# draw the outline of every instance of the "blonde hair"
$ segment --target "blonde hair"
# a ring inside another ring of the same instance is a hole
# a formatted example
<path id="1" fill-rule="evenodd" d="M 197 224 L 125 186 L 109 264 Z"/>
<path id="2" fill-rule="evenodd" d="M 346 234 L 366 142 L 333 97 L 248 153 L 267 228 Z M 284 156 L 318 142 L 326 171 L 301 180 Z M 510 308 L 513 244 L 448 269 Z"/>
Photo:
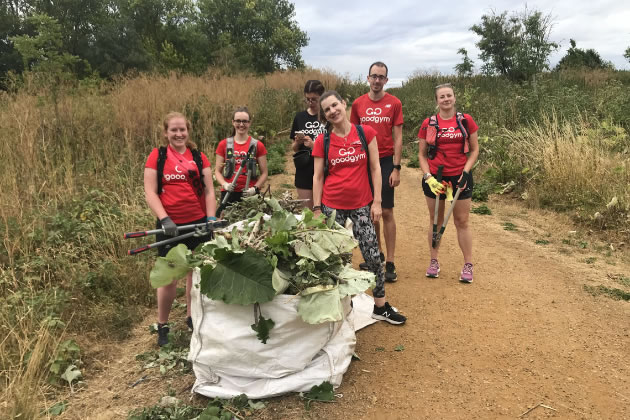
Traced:
<path id="1" fill-rule="evenodd" d="M 172 119 L 179 118 L 184 118 L 189 135 L 186 143 L 186 147 L 190 149 L 197 148 L 196 144 L 190 139 L 191 127 L 191 123 L 184 114 L 174 111 L 170 111 L 165 117 L 163 121 L 163 129 L 165 134 L 168 129 L 169 124 Z M 164 143 L 168 146 L 168 140 L 165 135 L 163 138 Z"/>

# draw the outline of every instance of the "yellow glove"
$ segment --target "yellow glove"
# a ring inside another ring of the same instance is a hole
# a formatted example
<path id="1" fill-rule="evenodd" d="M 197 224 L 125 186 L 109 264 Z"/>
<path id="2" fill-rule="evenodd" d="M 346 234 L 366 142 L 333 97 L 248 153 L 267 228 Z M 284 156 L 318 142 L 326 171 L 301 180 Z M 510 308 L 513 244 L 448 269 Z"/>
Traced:
<path id="1" fill-rule="evenodd" d="M 429 179 L 425 181 L 430 188 L 433 193 L 437 196 L 438 195 L 443 194 L 445 189 L 443 184 L 437 181 L 438 180 L 434 177 L 430 177 Z"/>
<path id="2" fill-rule="evenodd" d="M 446 186 L 446 201 L 453 201 L 453 188 L 451 183 L 449 181 Z"/>

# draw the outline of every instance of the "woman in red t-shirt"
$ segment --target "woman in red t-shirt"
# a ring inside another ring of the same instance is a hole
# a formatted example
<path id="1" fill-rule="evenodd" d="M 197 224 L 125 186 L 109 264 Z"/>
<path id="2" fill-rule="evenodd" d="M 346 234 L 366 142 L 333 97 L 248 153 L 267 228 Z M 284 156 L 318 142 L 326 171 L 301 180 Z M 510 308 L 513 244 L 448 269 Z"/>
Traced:
<path id="1" fill-rule="evenodd" d="M 215 220 L 216 203 L 210 165 L 206 156 L 196 150 L 195 144 L 190 141 L 190 123 L 182 113 L 172 112 L 165 117 L 163 124 L 166 153 L 162 176 L 162 191 L 158 191 L 158 169 L 159 149 L 153 149 L 146 162 L 144 173 L 144 187 L 146 200 L 152 212 L 157 218 L 156 229 L 164 229 L 164 233 L 156 236 L 158 242 L 169 236 L 178 236 L 178 226 L 203 223 L 209 220 Z M 158 346 L 167 345 L 169 328 L 167 324 L 171 307 L 176 295 L 177 279 L 169 285 L 157 289 L 158 323 Z M 172 247 L 182 243 L 192 250 L 210 238 L 207 237 L 191 237 L 181 241 L 159 247 L 158 252 L 159 256 L 165 256 Z M 190 290 L 192 285 L 192 270 L 186 278 L 187 324 L 192 329 Z M 194 155 L 200 156 L 202 163 L 202 173 L 200 174 Z"/>
<path id="2" fill-rule="evenodd" d="M 214 174 L 217 181 L 221 187 L 221 192 L 220 201 L 222 202 L 226 194 L 230 191 L 227 202 L 228 203 L 239 201 L 244 197 L 252 196 L 259 193 L 268 176 L 267 157 L 266 158 L 267 151 L 263 143 L 258 141 L 256 147 L 256 158 L 259 175 L 256 177 L 251 177 L 249 185 L 245 185 L 247 181 L 247 171 L 244 169 L 237 180 L 236 184 L 232 186 L 233 180 L 249 150 L 252 138 L 248 131 L 251 124 L 251 116 L 247 107 L 239 107 L 234 111 L 232 122 L 233 126 L 232 135 L 234 148 L 233 152 L 235 160 L 235 164 L 230 175 L 226 178 L 223 172 L 226 163 L 227 139 L 223 139 L 218 145 L 215 153 L 216 157 Z"/>
<path id="3" fill-rule="evenodd" d="M 353 222 L 353 234 L 358 241 L 361 252 L 370 269 L 376 276 L 376 285 L 373 291 L 375 304 L 372 317 L 397 325 L 405 323 L 406 318 L 390 305 L 385 298 L 383 266 L 380 259 L 375 228 L 373 222 L 381 218 L 381 174 L 378 149 L 375 130 L 368 126 L 362 127 L 369 149 L 364 151 L 357 127 L 349 122 L 346 113 L 346 103 L 336 91 L 327 91 L 320 98 L 321 109 L 329 125 L 326 130 L 329 134 L 328 167 L 328 175 L 324 175 L 325 135 L 321 134 L 316 138 L 312 154 L 314 158 L 313 197 L 315 217 L 324 212 L 328 217 L 336 210 L 336 221 L 343 226 L 348 218 Z M 372 195 L 369 176 L 371 176 L 374 191 Z"/>
<path id="4" fill-rule="evenodd" d="M 471 170 L 478 157 L 479 151 L 477 125 L 470 115 L 462 114 L 463 120 L 458 123 L 458 115 L 455 108 L 456 98 L 451 84 L 444 84 L 436 87 L 435 96 L 439 111 L 436 116 L 437 128 L 429 124 L 430 118 L 425 119 L 418 134 L 419 140 L 419 163 L 424 174 L 422 184 L 430 216 L 428 238 L 431 260 L 425 276 L 434 278 L 439 276 L 440 266 L 438 260 L 439 243 L 437 248 L 432 247 L 432 230 L 434 218 L 436 193 L 440 193 L 440 206 L 438 212 L 438 226 L 442 225 L 444 217 L 444 188 L 433 175 L 437 173 L 439 166 L 443 166 L 442 182 L 450 183 L 455 189 L 461 180 L 466 185 L 460 194 L 453 211 L 453 217 L 459 245 L 464 257 L 464 266 L 460 274 L 460 282 L 471 283 L 473 279 L 472 248 L 472 235 L 468 225 L 473 185 Z M 467 132 L 467 136 L 462 131 L 461 126 Z"/>

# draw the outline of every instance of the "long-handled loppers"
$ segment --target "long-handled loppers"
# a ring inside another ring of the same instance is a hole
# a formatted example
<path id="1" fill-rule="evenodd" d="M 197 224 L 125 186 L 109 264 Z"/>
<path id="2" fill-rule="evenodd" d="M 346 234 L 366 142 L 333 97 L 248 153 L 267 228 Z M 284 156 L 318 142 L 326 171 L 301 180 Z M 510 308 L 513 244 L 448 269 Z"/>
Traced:
<path id="1" fill-rule="evenodd" d="M 438 217 L 440 201 L 440 195 L 436 195 L 435 207 L 434 212 L 434 219 L 432 235 L 432 247 L 435 248 L 438 246 L 436 241 L 438 232 L 437 230 L 438 222 Z M 442 174 L 444 165 L 439 165 L 436 176 L 436 180 L 440 183 L 442 182 Z"/>
<path id="2" fill-rule="evenodd" d="M 460 194 L 465 187 L 468 181 L 469 177 L 468 172 L 464 172 L 458 184 L 458 186 L 452 202 L 446 214 L 442 225 L 440 229 L 436 234 L 436 222 L 434 222 L 433 238 L 432 243 L 432 247 L 435 248 L 438 246 L 442 236 L 445 230 L 449 219 L 454 209 Z M 437 218 L 434 219 L 437 220 Z"/>
<path id="3" fill-rule="evenodd" d="M 138 248 L 134 249 L 128 251 L 128 255 L 133 255 L 164 245 L 197 235 L 205 235 L 215 230 L 215 229 L 224 227 L 228 225 L 227 220 L 222 220 L 218 221 L 210 221 L 206 223 L 197 224 L 193 225 L 179 226 L 178 230 L 182 231 L 189 230 L 193 230 L 193 231 Z M 160 233 L 164 233 L 164 229 L 155 229 L 155 230 L 132 232 L 123 234 L 125 239 L 143 237 L 153 235 Z"/>

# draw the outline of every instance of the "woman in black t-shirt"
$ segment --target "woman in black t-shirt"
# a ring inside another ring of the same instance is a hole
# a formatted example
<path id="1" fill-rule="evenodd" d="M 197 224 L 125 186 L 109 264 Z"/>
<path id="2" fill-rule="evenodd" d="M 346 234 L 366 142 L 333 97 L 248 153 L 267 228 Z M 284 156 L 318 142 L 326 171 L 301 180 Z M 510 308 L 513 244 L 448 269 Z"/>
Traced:
<path id="1" fill-rule="evenodd" d="M 305 101 L 309 107 L 304 111 L 297 113 L 294 119 L 290 135 L 290 138 L 293 140 L 292 147 L 294 154 L 294 163 L 296 168 L 295 179 L 295 184 L 299 199 L 305 199 L 309 201 L 304 205 L 311 209 L 313 203 L 313 196 L 312 192 L 314 168 L 313 159 L 310 155 L 315 138 L 321 133 L 325 132 L 325 124 L 319 120 L 319 98 L 324 93 L 325 89 L 322 83 L 318 80 L 307 80 L 304 90 Z"/>

